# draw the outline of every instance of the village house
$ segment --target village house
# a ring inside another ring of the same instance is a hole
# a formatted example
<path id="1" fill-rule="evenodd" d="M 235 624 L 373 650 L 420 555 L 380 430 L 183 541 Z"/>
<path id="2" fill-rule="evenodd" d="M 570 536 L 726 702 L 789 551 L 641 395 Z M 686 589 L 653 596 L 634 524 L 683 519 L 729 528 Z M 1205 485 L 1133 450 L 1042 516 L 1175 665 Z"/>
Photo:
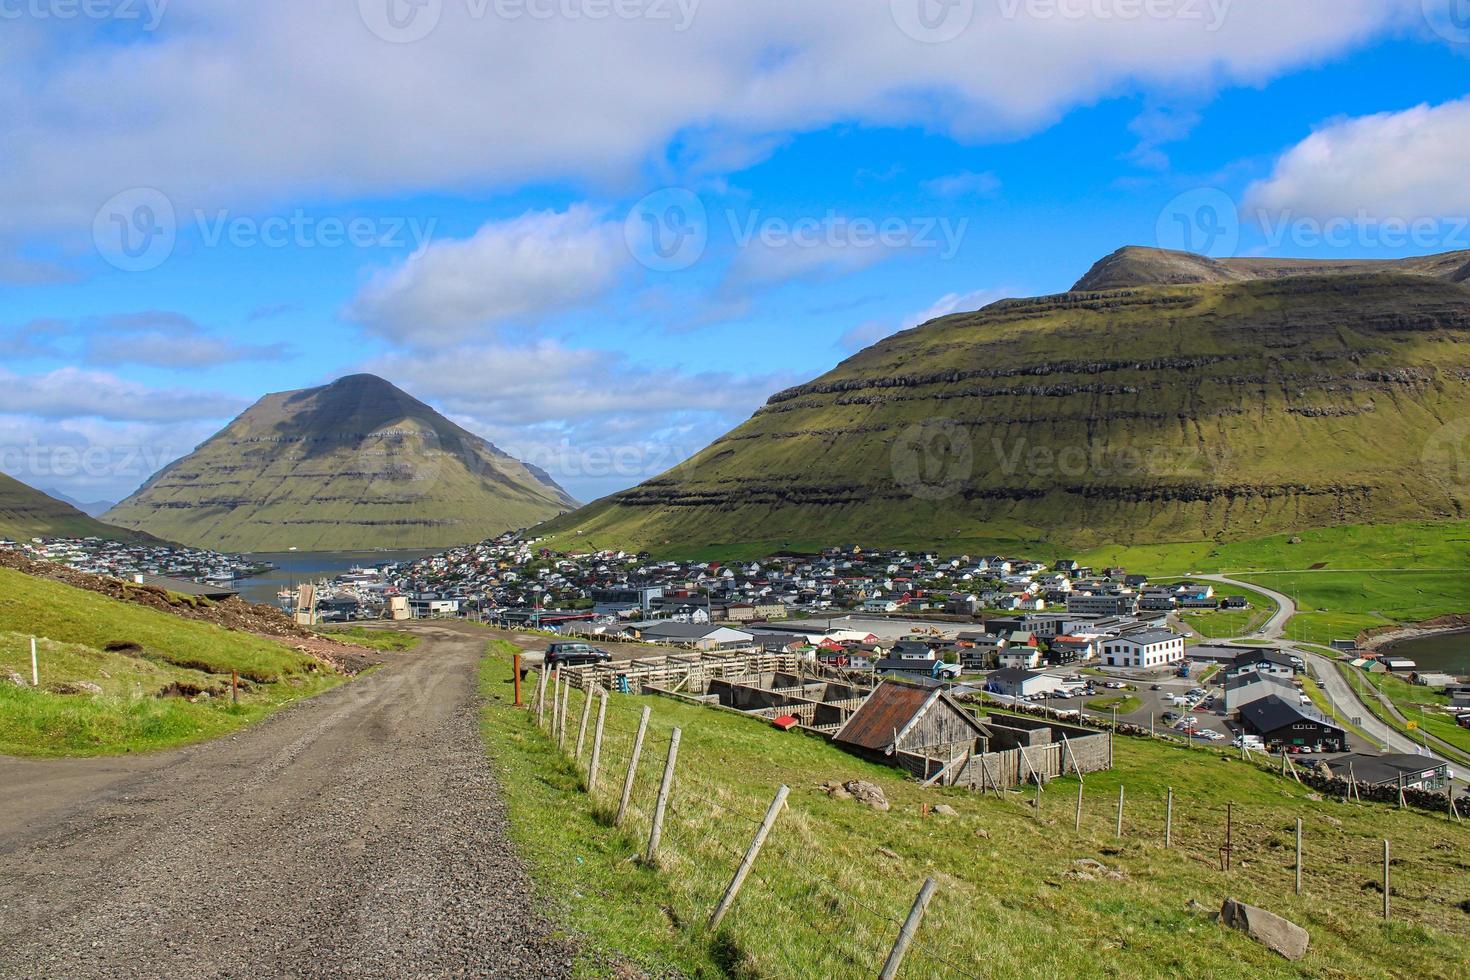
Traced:
<path id="1" fill-rule="evenodd" d="M 1270 695 L 1245 705 L 1240 710 L 1240 720 L 1245 731 L 1260 738 L 1269 752 L 1287 748 L 1335 753 L 1344 751 L 1347 744 L 1345 731 L 1342 727 L 1330 721 L 1314 708 L 1290 701 L 1275 695 Z"/>
<path id="2" fill-rule="evenodd" d="M 1182 663 L 1185 657 L 1185 642 L 1183 636 L 1167 629 L 1148 629 L 1119 635 L 1104 640 L 1100 653 L 1106 666 L 1150 668 Z"/>

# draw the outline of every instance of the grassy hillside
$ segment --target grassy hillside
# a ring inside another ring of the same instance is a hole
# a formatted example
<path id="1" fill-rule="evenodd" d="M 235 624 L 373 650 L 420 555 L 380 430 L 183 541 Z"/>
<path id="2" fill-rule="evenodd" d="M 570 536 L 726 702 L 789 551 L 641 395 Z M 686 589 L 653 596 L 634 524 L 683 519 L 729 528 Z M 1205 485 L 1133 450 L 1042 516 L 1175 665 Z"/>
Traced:
<path id="1" fill-rule="evenodd" d="M 766 551 L 813 542 L 951 547 L 951 542 L 1044 542 L 1074 551 L 1157 542 L 1237 541 L 1323 526 L 1459 518 L 1470 499 L 1462 442 L 1470 412 L 1470 287 L 1433 276 L 1366 272 L 1312 275 L 1293 265 L 1294 277 L 1134 287 L 1001 302 L 978 312 L 949 316 L 879 342 L 809 383 L 778 394 L 750 420 L 670 472 L 546 525 L 556 545 L 637 547 L 668 554 L 706 553 L 728 545 Z"/>
<path id="2" fill-rule="evenodd" d="M 170 465 L 107 514 L 107 520 L 191 545 L 225 551 L 327 551 L 384 548 L 437 548 L 475 542 L 508 530 L 529 526 L 577 506 L 547 475 L 514 459 L 380 378 L 359 374 L 319 388 L 268 395 L 185 458 Z"/>
<path id="3" fill-rule="evenodd" d="M 34 755 L 89 755 L 163 748 L 227 732 L 258 719 L 287 702 L 319 692 L 341 680 L 316 661 L 280 643 L 200 623 L 0 568 L 0 753 Z M 19 686 L 5 679 L 10 671 L 28 683 L 31 676 L 29 637 L 38 636 L 41 687 Z M 229 702 L 231 670 L 244 678 L 239 705 Z M 100 694 L 76 687 L 79 681 L 98 686 Z"/>
<path id="4" fill-rule="evenodd" d="M 940 885 L 904 970 L 904 976 L 1233 977 L 1463 976 L 1470 966 L 1463 869 L 1470 861 L 1470 829 L 1440 816 L 1325 800 L 1270 773 L 1208 751 L 1119 738 L 1115 771 L 1086 776 L 1082 831 L 1073 831 L 1077 779 L 1054 781 L 1036 810 L 1034 789 L 997 799 L 959 790 L 929 790 L 812 738 L 779 732 L 765 723 L 666 699 L 614 696 L 609 701 L 603 787 L 595 802 L 581 792 L 585 771 L 566 761 L 525 712 L 511 708 L 506 647 L 494 645 L 484 664 L 485 736 L 505 789 L 514 837 L 555 917 L 583 936 L 584 975 L 626 975 L 618 960 L 661 973 L 668 965 L 692 975 L 864 977 L 876 974 L 923 879 L 932 874 Z M 1306 960 L 1294 965 L 1207 918 L 1227 896 L 1261 905 L 1307 927 L 1313 942 Z M 704 926 L 779 782 L 792 794 L 736 906 L 716 934 Z M 671 727 L 684 731 L 659 873 L 628 860 L 643 847 Z M 654 712 L 628 824 L 619 831 L 609 826 L 640 710 L 646 703 Z M 887 813 L 826 796 L 818 785 L 852 778 L 877 783 L 893 806 Z M 1381 839 L 1394 845 L 1393 920 L 1380 919 Z M 1305 894 L 1292 894 L 1293 829 L 1299 816 L 1306 826 Z M 1233 803 L 1235 855 L 1228 874 L 1218 865 L 1227 803 Z M 1162 847 L 1165 795 L 1175 791 L 1174 848 Z M 1126 787 L 1124 836 L 1114 837 L 1119 786 Z M 954 816 L 925 815 L 922 806 L 942 802 L 957 810 Z M 581 694 L 572 692 L 570 741 L 575 741 Z"/>
<path id="5" fill-rule="evenodd" d="M 33 537 L 97 537 L 116 540 L 144 540 L 147 535 L 100 522 L 68 504 L 0 473 L 0 537 L 26 541 Z"/>

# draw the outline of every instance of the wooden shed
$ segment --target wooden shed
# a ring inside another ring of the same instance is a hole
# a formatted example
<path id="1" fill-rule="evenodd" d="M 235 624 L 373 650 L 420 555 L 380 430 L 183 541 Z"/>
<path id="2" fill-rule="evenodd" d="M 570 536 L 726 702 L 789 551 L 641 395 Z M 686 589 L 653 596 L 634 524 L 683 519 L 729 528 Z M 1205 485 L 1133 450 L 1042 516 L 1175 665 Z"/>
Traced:
<path id="1" fill-rule="evenodd" d="M 987 751 L 988 733 L 978 720 L 941 689 L 889 680 L 882 683 L 834 737 L 834 742 L 860 755 L 885 761 L 890 757 L 903 754 L 941 758 L 956 753 Z"/>

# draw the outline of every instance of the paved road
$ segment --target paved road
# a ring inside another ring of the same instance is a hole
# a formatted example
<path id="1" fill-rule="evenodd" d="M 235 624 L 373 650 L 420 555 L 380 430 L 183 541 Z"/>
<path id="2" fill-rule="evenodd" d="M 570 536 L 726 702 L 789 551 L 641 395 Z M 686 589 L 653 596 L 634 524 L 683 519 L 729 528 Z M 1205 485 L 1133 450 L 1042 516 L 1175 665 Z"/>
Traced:
<path id="1" fill-rule="evenodd" d="M 570 973 L 570 952 L 533 911 L 527 877 L 507 843 L 504 808 L 478 732 L 476 669 L 485 634 L 428 626 L 421 650 L 235 736 L 161 755 L 107 760 L 22 761 L 0 757 L 0 977 L 558 977 Z"/>
<path id="2" fill-rule="evenodd" d="M 1289 619 L 1296 614 L 1296 605 L 1289 596 L 1256 583 L 1236 580 L 1223 575 L 1200 576 L 1214 582 L 1253 589 L 1267 596 L 1277 603 L 1278 610 L 1259 631 L 1250 638 L 1268 640 L 1303 657 L 1311 665 L 1323 691 L 1339 716 L 1352 720 L 1361 730 L 1375 741 L 1374 749 L 1381 750 L 1387 745 L 1388 751 L 1417 754 L 1423 750 L 1421 745 L 1375 717 L 1337 670 L 1330 658 L 1307 648 L 1297 646 L 1283 639 Z"/>

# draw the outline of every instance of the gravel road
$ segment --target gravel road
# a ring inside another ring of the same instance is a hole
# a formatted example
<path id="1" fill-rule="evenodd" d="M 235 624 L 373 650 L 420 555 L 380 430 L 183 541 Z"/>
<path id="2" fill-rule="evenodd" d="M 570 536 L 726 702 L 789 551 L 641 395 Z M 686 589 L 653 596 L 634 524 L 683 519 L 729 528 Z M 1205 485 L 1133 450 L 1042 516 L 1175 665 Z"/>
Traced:
<path id="1" fill-rule="evenodd" d="M 571 950 L 534 911 L 526 874 L 507 842 L 505 810 L 479 735 L 475 677 L 485 635 L 425 626 L 426 643 L 381 669 L 232 737 L 156 756 L 103 760 L 22 761 L 0 757 L 0 977 L 556 977 L 570 974 Z"/>

